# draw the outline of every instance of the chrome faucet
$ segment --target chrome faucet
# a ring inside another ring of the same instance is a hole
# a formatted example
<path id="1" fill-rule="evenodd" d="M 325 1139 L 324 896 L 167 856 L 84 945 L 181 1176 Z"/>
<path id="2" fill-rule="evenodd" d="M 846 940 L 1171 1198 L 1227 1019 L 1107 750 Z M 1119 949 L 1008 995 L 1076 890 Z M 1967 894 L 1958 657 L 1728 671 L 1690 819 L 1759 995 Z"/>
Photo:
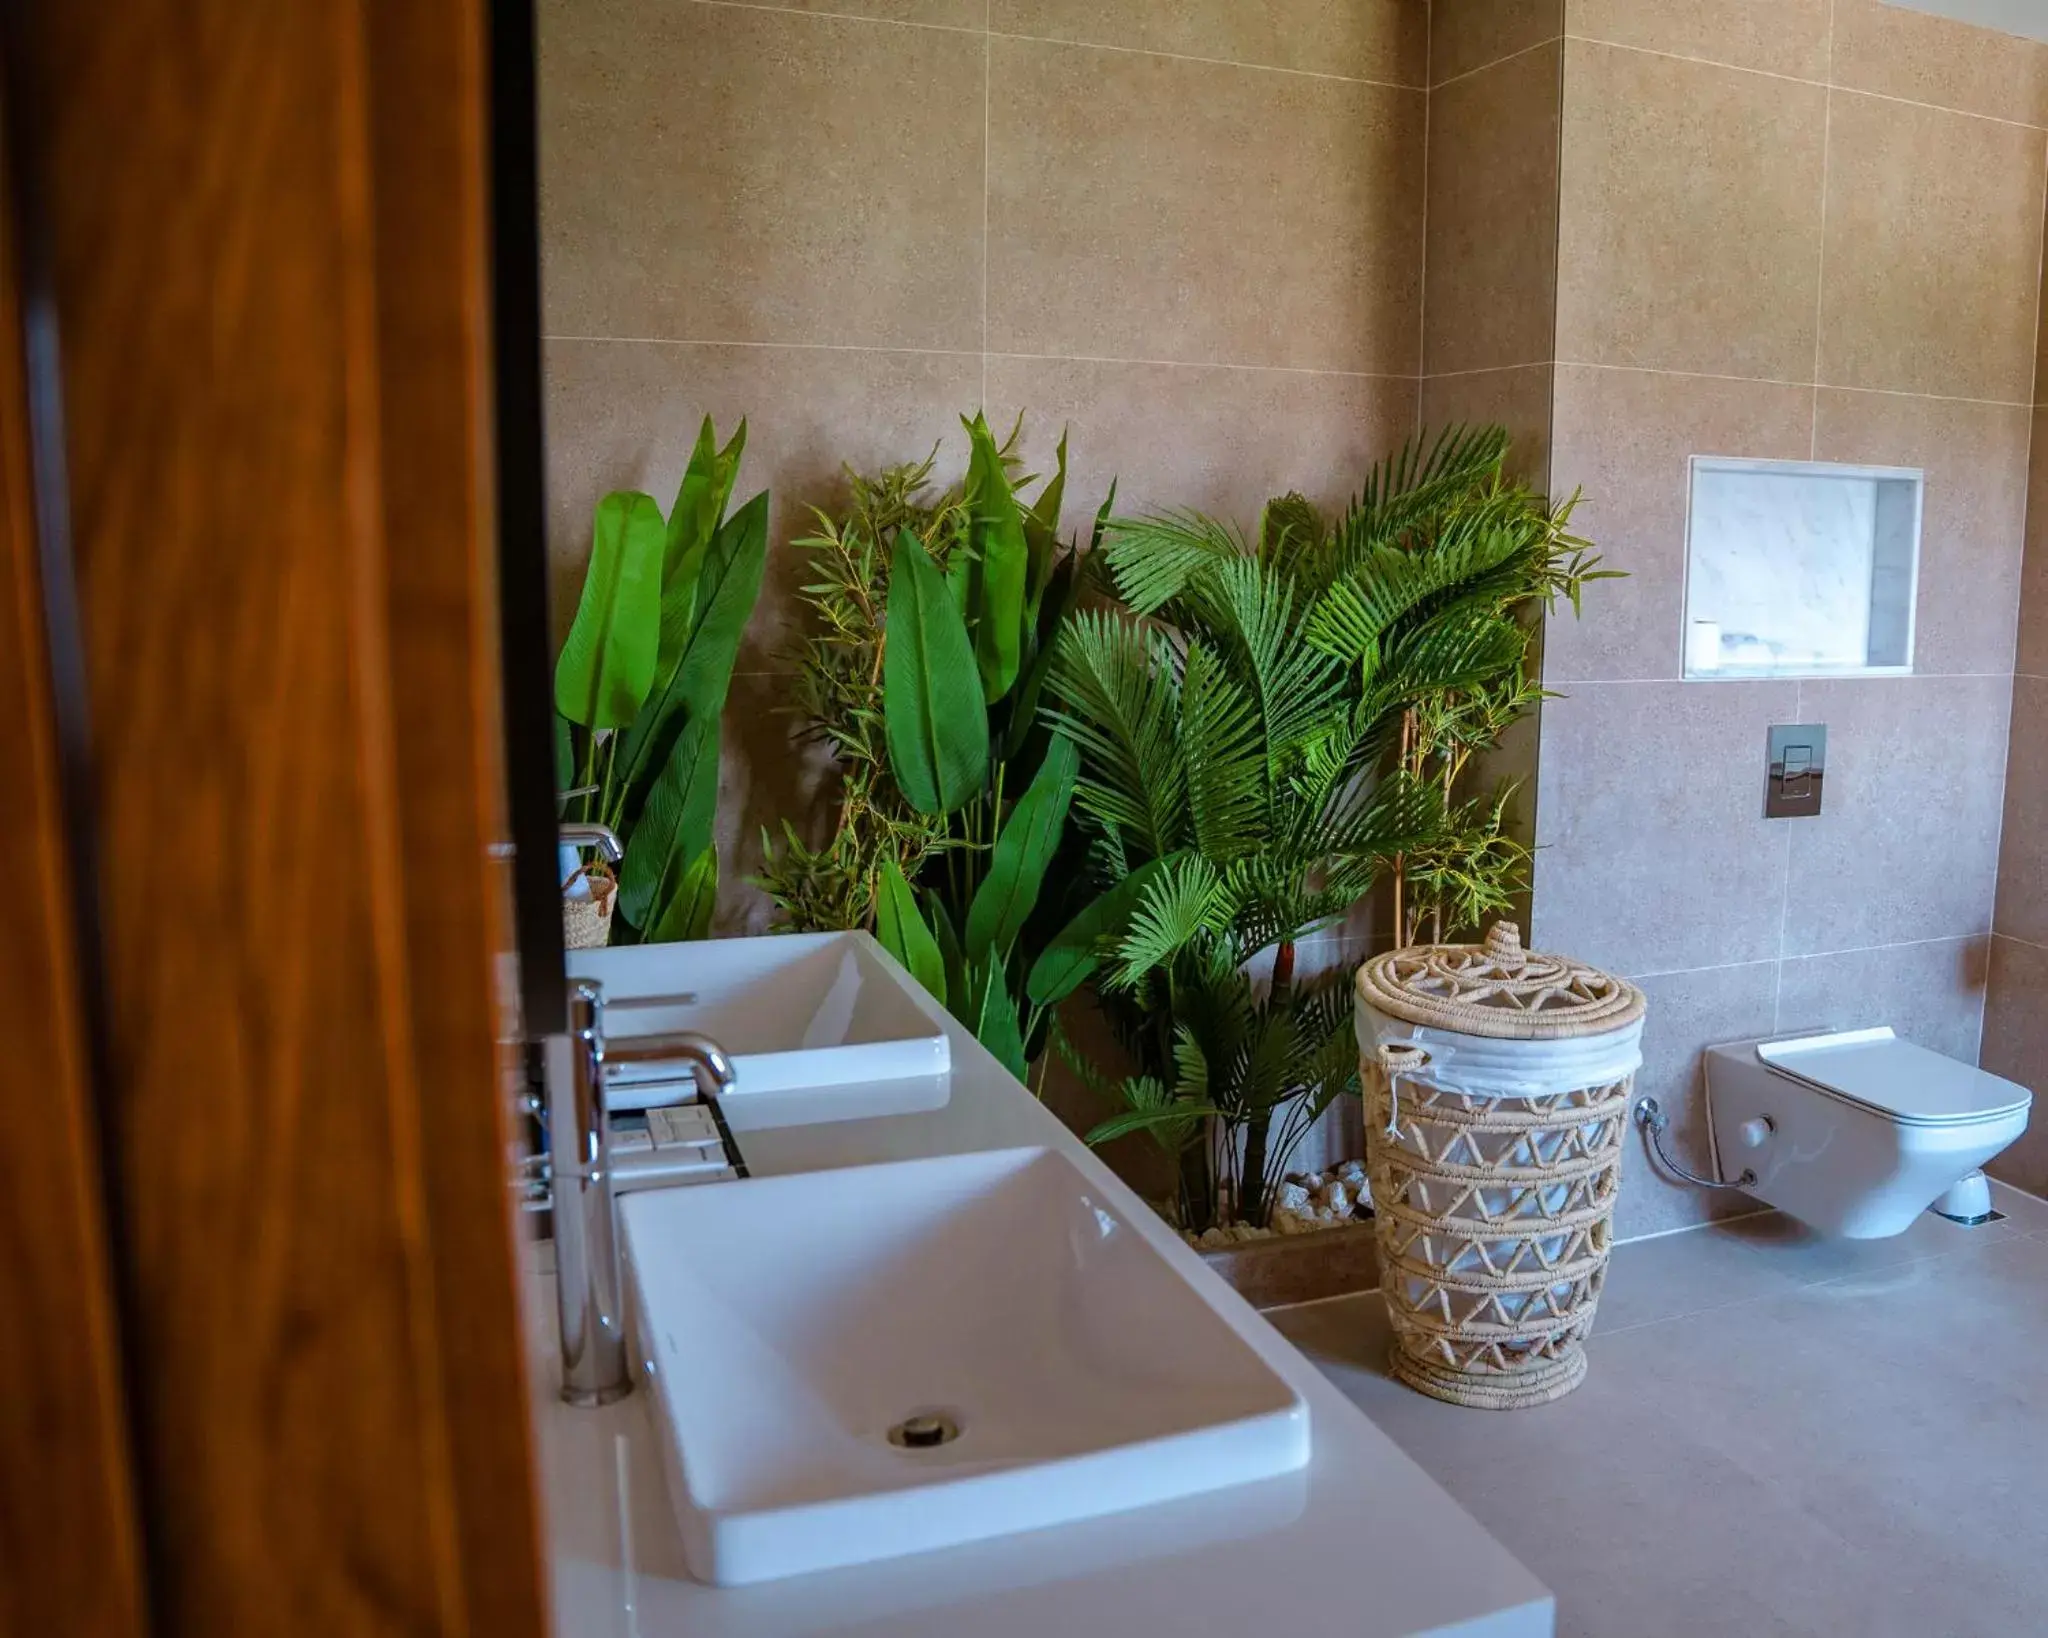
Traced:
<path id="1" fill-rule="evenodd" d="M 671 1085 L 690 1078 L 707 1095 L 729 1090 L 736 1076 L 728 1055 L 709 1038 L 687 1031 L 606 1041 L 604 991 L 595 979 L 570 980 L 569 1042 L 572 1060 L 567 1076 L 548 1075 L 550 1174 L 564 1401 L 577 1406 L 607 1405 L 630 1392 L 605 1087 L 615 1069 L 627 1066 L 674 1073 L 637 1076 L 637 1085 Z"/>
<path id="2" fill-rule="evenodd" d="M 615 831 L 606 825 L 595 823 L 564 823 L 557 828 L 561 844 L 582 847 L 593 847 L 613 866 L 617 866 L 623 861 L 624 847 Z"/>

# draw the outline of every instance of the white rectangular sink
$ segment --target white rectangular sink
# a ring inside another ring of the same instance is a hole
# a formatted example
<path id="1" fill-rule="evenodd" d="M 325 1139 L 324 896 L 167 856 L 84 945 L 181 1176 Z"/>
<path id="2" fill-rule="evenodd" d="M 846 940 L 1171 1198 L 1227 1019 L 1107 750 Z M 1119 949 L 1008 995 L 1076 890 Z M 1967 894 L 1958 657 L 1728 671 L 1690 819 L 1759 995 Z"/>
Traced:
<path id="1" fill-rule="evenodd" d="M 616 947 L 570 954 L 570 976 L 595 978 L 606 987 L 608 1033 L 617 1038 L 692 1029 L 715 1039 L 732 1058 L 737 1078 L 728 1096 L 800 1092 L 865 1083 L 904 1082 L 928 1087 L 950 1069 L 950 1051 L 939 1004 L 913 984 L 902 984 L 891 974 L 877 944 L 865 933 L 828 933 L 668 945 Z M 636 1072 L 619 1071 L 609 1084 L 607 1103 L 615 1110 L 675 1101 L 674 1085 L 635 1092 Z M 637 1079 L 653 1078 L 659 1071 L 641 1070 Z"/>
<path id="2" fill-rule="evenodd" d="M 638 1349 L 655 1404 L 688 1567 L 697 1579 L 732 1586 L 891 1557 L 1119 1511 L 1295 1470 L 1310 1456 L 1306 1405 L 1072 1162 L 1052 1148 L 1019 1148 L 634 1195 L 620 1203 Z M 945 1442 L 910 1449 L 934 1429 Z"/>

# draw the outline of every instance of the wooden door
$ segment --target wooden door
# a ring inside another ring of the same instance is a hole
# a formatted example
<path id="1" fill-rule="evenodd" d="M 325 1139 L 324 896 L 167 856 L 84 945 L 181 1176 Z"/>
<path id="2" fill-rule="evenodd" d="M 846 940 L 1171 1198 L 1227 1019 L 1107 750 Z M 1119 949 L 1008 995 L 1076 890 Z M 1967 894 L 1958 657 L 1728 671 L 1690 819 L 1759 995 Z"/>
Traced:
<path id="1" fill-rule="evenodd" d="M 142 1546 L 108 1601 L 106 1632 L 146 1583 L 150 1629 L 163 1634 L 541 1634 L 546 1625 L 506 1155 L 508 1042 L 506 890 L 490 848 L 504 832 L 496 631 L 484 0 L 109 0 L 99 5 L 8 6 L 4 44 L 25 210 L 46 253 L 61 393 L 90 853 L 98 1105 L 119 1334 L 129 1418 L 107 1380 L 76 1388 L 77 1449 L 129 1441 Z M 21 1209 L 77 1222 L 81 1267 L 92 1261 L 93 1168 L 80 1159 Z M 54 817 L 0 813 L 19 905 L 28 863 L 61 882 Z M 41 1047 L 83 1077 L 76 997 L 49 1005 L 64 1038 Z M 110 1456 L 89 1499 L 114 1516 L 128 1504 Z M 61 988 L 64 915 L 41 916 Z M 24 608 L 35 595 L 10 548 L 8 593 Z M 34 693 L 34 665 L 0 686 Z M 9 529 L 21 503 L 8 467 Z"/>
<path id="2" fill-rule="evenodd" d="M 76 1633 L 86 1638 L 129 1638 L 146 1630 L 142 1562 L 119 1359 L 117 1309 L 107 1237 L 73 858 L 64 785 L 37 519 L 16 213 L 0 207 L 0 768 L 0 850 L 11 883 L 0 918 L 0 1165 L 0 1265 L 7 1312 L 0 1329 L 0 1636 Z M 0 141 L 0 189 L 10 169 Z M 67 575 L 61 561 L 52 566 L 60 591 Z"/>

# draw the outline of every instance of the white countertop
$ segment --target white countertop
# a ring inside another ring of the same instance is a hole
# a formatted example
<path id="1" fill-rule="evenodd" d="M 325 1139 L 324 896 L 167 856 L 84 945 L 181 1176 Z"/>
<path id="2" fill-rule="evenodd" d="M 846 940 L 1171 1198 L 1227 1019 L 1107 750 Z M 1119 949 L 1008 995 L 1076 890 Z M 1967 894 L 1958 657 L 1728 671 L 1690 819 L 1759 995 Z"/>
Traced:
<path id="1" fill-rule="evenodd" d="M 783 1638 L 826 1633 L 893 1638 L 1247 1638 L 1283 1630 L 1351 1638 L 1551 1638 L 1554 1602 L 1542 1586 L 1153 1215 L 1139 1206 L 1131 1217 L 1308 1404 L 1314 1455 L 1301 1472 L 1142 1510 L 935 1552 L 747 1587 L 716 1589 L 687 1577 L 643 1395 L 600 1410 L 572 1410 L 556 1400 L 552 1276 L 536 1271 L 529 1289 L 538 1436 L 559 1638 Z M 952 1071 L 944 1087 L 912 1088 L 898 1107 L 946 1101 L 908 1114 L 794 1125 L 848 1092 L 734 1097 L 722 1106 L 751 1171 L 761 1176 L 1023 1145 L 1056 1146 L 1106 1186 L 1122 1189 L 1088 1150 L 950 1020 Z M 869 1103 L 886 1089 L 853 1089 Z M 699 1187 L 746 1188 L 745 1179 Z"/>

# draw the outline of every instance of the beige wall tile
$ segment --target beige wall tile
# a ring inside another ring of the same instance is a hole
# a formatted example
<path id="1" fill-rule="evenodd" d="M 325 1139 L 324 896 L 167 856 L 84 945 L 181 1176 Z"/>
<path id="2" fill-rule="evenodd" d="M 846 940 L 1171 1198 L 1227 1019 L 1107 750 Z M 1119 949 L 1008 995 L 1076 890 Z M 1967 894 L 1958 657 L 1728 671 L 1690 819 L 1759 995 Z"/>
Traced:
<path id="1" fill-rule="evenodd" d="M 1564 25 L 1564 0 L 1434 0 L 1430 58 L 1430 82 L 1436 86 L 1547 40 L 1561 37 Z"/>
<path id="2" fill-rule="evenodd" d="M 1772 1034 L 1778 969 L 1773 960 L 1651 977 L 1639 981 L 1648 1002 L 1643 1039 L 1644 1062 L 1636 1081 L 1637 1094 L 1656 1097 L 1672 1125 L 1663 1141 L 1674 1159 L 1705 1176 L 1713 1172 L 1703 1071 L 1703 1051 L 1711 1046 Z M 1656 1233 L 1755 1210 L 1756 1202 L 1733 1191 L 1708 1192 L 1666 1179 L 1651 1163 L 1640 1134 L 1632 1129 L 1626 1141 L 1623 1179 L 1616 1215 L 1616 1235 L 1624 1238 Z"/>
<path id="3" fill-rule="evenodd" d="M 988 25 L 999 33 L 1158 52 L 1414 86 L 1426 84 L 1429 14 L 1427 0 L 1190 0 L 1163 6 L 1155 0 L 991 0 Z"/>
<path id="4" fill-rule="evenodd" d="M 1934 105 L 2036 124 L 2048 123 L 2048 46 L 1995 30 L 1969 25 L 1877 0 L 1834 0 L 1833 79 L 1838 85 Z"/>
<path id="5" fill-rule="evenodd" d="M 1451 84 L 1430 97 L 1424 367 L 1429 374 L 1540 363 L 1553 357 L 1557 247 L 1558 130 L 1562 45 L 1540 47 Z"/>
<path id="6" fill-rule="evenodd" d="M 1549 487 L 1553 370 L 1548 364 L 1513 369 L 1480 371 L 1451 376 L 1425 378 L 1422 384 L 1421 425 L 1427 435 L 1456 424 L 1498 424 L 1506 427 L 1514 439 L 1509 458 L 1509 472 L 1542 492 Z"/>
<path id="7" fill-rule="evenodd" d="M 1998 932 L 2048 947 L 2048 679 L 2021 676 L 2015 680 L 1995 920 Z"/>
<path id="8" fill-rule="evenodd" d="M 1838 91 L 1832 102 L 1820 379 L 1832 384 L 2015 402 L 2031 401 L 2042 234 L 2044 143 L 2039 131 Z"/>
<path id="9" fill-rule="evenodd" d="M 828 506 L 843 500 L 842 462 L 865 472 L 922 458 L 944 439 L 940 483 L 956 478 L 965 466 L 965 444 L 956 416 L 976 408 L 982 386 L 980 357 L 840 350 L 555 341 L 545 347 L 549 536 L 554 624 L 559 638 L 572 617 L 588 552 L 592 510 L 605 493 L 621 488 L 646 490 L 667 510 L 672 505 L 701 417 L 711 414 L 722 439 L 746 416 L 750 435 L 734 497 L 741 500 L 764 487 L 771 491 L 770 574 L 739 665 L 745 672 L 776 669 L 788 640 L 792 588 L 802 580 L 788 540 L 809 530 L 811 505 Z"/>
<path id="10" fill-rule="evenodd" d="M 1774 959 L 1779 953 L 1787 843 L 1784 821 L 1774 827 L 1761 816 L 1767 725 L 1796 719 L 1798 686 L 1789 682 L 1661 683 L 1579 684 L 1543 709 L 1535 896 L 1535 943 L 1632 976 Z"/>
<path id="11" fill-rule="evenodd" d="M 1424 94 L 1357 83 L 1256 71 L 1156 56 L 998 38 L 993 42 L 989 153 L 989 347 L 1013 353 L 1416 373 L 1418 354 Z"/>
<path id="12" fill-rule="evenodd" d="M 1824 80 L 1827 74 L 1829 0 L 1602 0 L 1567 0 L 1567 30 L 1574 36 L 1797 77 Z"/>
<path id="13" fill-rule="evenodd" d="M 1820 88 L 1576 40 L 1567 42 L 1560 232 L 1558 357 L 1565 360 L 1801 381 L 1812 379 L 1826 103 Z"/>
<path id="14" fill-rule="evenodd" d="M 1993 938 L 1981 1062 L 1983 1068 L 2037 1091 L 2048 1091 L 2048 1008 L 2041 1004 L 2048 992 L 2048 949 L 2001 936 Z M 1987 1166 L 1992 1175 L 2034 1193 L 2048 1195 L 2048 1120 L 2035 1118 L 2022 1138 Z"/>
<path id="15" fill-rule="evenodd" d="M 1978 938 L 1908 944 L 1787 960 L 1782 967 L 1776 1032 L 1781 1035 L 1888 1025 L 1916 1044 L 1972 1064 L 1977 1060 L 1989 954 L 1989 938 Z"/>
<path id="16" fill-rule="evenodd" d="M 1915 644 L 1915 671 L 1928 674 L 1997 672 L 2011 669 L 2024 541 L 2031 411 L 2024 408 L 1825 389 L 1819 393 L 1815 453 L 1820 460 L 1923 468 L 1926 478 Z"/>
<path id="17" fill-rule="evenodd" d="M 2048 677 L 2048 411 L 2038 410 L 2034 413 L 2026 544 L 2023 565 L 2017 665 L 2019 672 Z"/>
<path id="18" fill-rule="evenodd" d="M 988 382 L 991 417 L 1007 422 L 1019 408 L 1029 408 L 1026 456 L 1041 470 L 1064 425 L 1071 441 L 1066 527 L 1085 531 L 1114 477 L 1120 513 L 1192 506 L 1254 528 L 1266 499 L 1298 489 L 1326 508 L 1340 508 L 1358 488 L 1367 468 L 1413 435 L 1417 385 L 1413 381 L 1276 371 L 991 357 Z"/>
<path id="19" fill-rule="evenodd" d="M 1799 715 L 1777 720 L 1825 723 L 1830 731 L 1823 811 L 1818 817 L 1775 821 L 1790 837 L 1791 870 L 1783 950 L 1798 955 L 1985 934 L 1990 930 L 1998 859 L 2005 748 L 2011 712 L 2011 683 L 2004 677 L 1910 677 L 1804 683 L 1800 688 Z M 1765 746 L 1759 739 L 1744 784 L 1760 804 Z"/>
<path id="20" fill-rule="evenodd" d="M 1812 393 L 1805 387 L 1559 365 L 1554 430 L 1553 491 L 1585 490 L 1573 525 L 1599 547 L 1607 566 L 1626 572 L 1627 579 L 1597 583 L 1587 591 L 1584 618 L 1557 615 L 1548 626 L 1544 675 L 1556 686 L 1581 678 L 1676 678 L 1681 675 L 1686 536 L 1691 456 L 1696 454 L 1776 459 L 1806 459 L 1811 445 Z"/>
<path id="21" fill-rule="evenodd" d="M 984 41 L 976 35 L 732 6 L 667 4 L 657 0 L 549 0 L 540 23 L 541 210 L 546 331 L 551 334 L 939 347 L 980 347 L 982 315 Z"/>

